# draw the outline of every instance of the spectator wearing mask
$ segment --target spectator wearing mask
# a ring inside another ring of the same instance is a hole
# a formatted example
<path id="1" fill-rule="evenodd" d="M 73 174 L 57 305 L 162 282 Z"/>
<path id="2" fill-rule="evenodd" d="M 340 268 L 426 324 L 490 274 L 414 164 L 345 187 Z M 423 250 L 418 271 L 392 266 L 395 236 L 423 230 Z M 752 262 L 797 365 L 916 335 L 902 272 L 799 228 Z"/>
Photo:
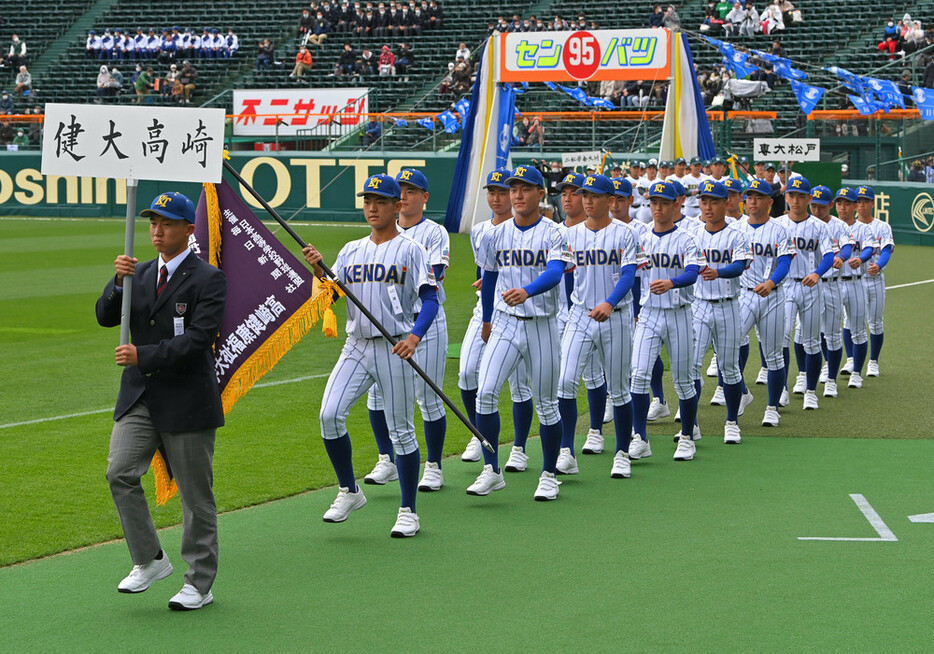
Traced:
<path id="1" fill-rule="evenodd" d="M 374 15 L 371 28 L 373 36 L 380 39 L 387 39 L 390 35 L 390 15 L 387 11 L 384 3 L 379 3 L 378 10 Z"/>
<path id="2" fill-rule="evenodd" d="M 264 39 L 259 45 L 256 67 L 256 71 L 265 70 L 269 70 L 274 57 L 274 51 L 269 39 Z"/>
<path id="3" fill-rule="evenodd" d="M 361 59 L 366 69 L 366 74 L 371 75 L 376 72 L 378 64 L 378 58 L 368 47 L 363 47 L 361 55 Z"/>
<path id="4" fill-rule="evenodd" d="M 378 62 L 379 70 L 379 74 L 381 77 L 395 75 L 395 56 L 390 49 L 388 45 L 383 45 L 380 53 Z"/>
<path id="5" fill-rule="evenodd" d="M 238 51 L 239 47 L 239 39 L 232 28 L 230 28 L 226 37 L 225 38 L 225 51 L 224 49 L 225 58 L 229 59 L 234 57 Z"/>
<path id="6" fill-rule="evenodd" d="M 15 105 L 13 99 L 8 92 L 4 90 L 0 95 L 0 115 L 8 115 L 15 114 Z"/>
<path id="7" fill-rule="evenodd" d="M 769 3 L 763 11 L 760 17 L 761 18 L 762 30 L 764 34 L 772 34 L 778 31 L 785 29 L 783 14 L 781 10 L 781 0 L 775 0 Z"/>
<path id="8" fill-rule="evenodd" d="M 665 11 L 662 25 L 666 28 L 675 28 L 680 27 L 681 23 L 680 17 L 673 5 L 669 5 Z"/>
<path id="9" fill-rule="evenodd" d="M 21 65 L 15 80 L 15 87 L 14 91 L 16 95 L 22 97 L 27 94 L 32 90 L 32 78 L 25 65 Z"/>
<path id="10" fill-rule="evenodd" d="M 751 2 L 746 2 L 744 9 L 744 17 L 740 24 L 739 29 L 740 34 L 744 36 L 751 37 L 757 32 L 761 31 L 761 21 L 758 13 Z"/>
<path id="11" fill-rule="evenodd" d="M 328 36 L 331 26 L 330 22 L 324 18 L 322 12 L 319 11 L 313 23 L 311 31 L 307 38 L 308 42 L 319 46 L 323 45 Z"/>
<path id="12" fill-rule="evenodd" d="M 745 19 L 746 15 L 741 2 L 735 2 L 731 11 L 727 14 L 724 25 L 724 29 L 727 36 L 737 36 L 740 32 L 740 28 Z"/>
<path id="13" fill-rule="evenodd" d="M 154 77 L 154 72 L 152 67 L 147 67 L 137 78 L 134 86 L 137 96 L 137 104 L 143 103 L 146 97 L 152 90 L 155 86 Z"/>
<path id="14" fill-rule="evenodd" d="M 447 73 L 442 80 L 439 89 L 439 95 L 449 95 L 453 94 L 453 72 L 456 65 L 452 62 L 448 62 L 448 69 Z"/>
<path id="15" fill-rule="evenodd" d="M 14 68 L 28 63 L 27 48 L 25 41 L 21 40 L 17 34 L 13 34 L 6 59 L 8 65 Z"/>
<path id="16" fill-rule="evenodd" d="M 531 147 L 534 146 L 543 146 L 544 142 L 544 128 L 539 117 L 534 117 L 529 127 L 529 135 L 527 141 L 527 145 Z"/>
<path id="17" fill-rule="evenodd" d="M 426 26 L 430 29 L 440 29 L 443 25 L 443 11 L 436 0 L 430 0 L 428 12 L 427 11 L 428 19 Z"/>
<path id="18" fill-rule="evenodd" d="M 415 58 L 412 49 L 406 43 L 401 43 L 395 55 L 395 67 L 398 74 L 406 76 L 406 82 L 408 79 L 407 75 L 410 67 L 414 65 Z"/>
<path id="19" fill-rule="evenodd" d="M 173 94 L 178 97 L 181 93 L 175 92 L 175 87 L 179 76 L 177 64 L 170 64 L 169 70 L 164 77 L 160 87 L 160 93 L 164 101 L 170 100 Z"/>
<path id="20" fill-rule="evenodd" d="M 291 78 L 302 78 L 307 70 L 311 70 L 313 63 L 312 55 L 305 45 L 301 45 L 295 59 L 295 65 L 289 76 Z"/>
<path id="21" fill-rule="evenodd" d="M 302 10 L 302 14 L 299 20 L 297 29 L 299 38 L 302 42 L 306 41 L 308 36 L 311 32 L 314 20 L 308 8 Z"/>
<path id="22" fill-rule="evenodd" d="M 364 147 L 368 147 L 375 143 L 380 139 L 382 131 L 382 127 L 380 122 L 374 119 L 371 119 L 368 124 L 364 134 L 363 141 Z"/>
<path id="23" fill-rule="evenodd" d="M 470 51 L 467 47 L 465 42 L 461 42 L 457 51 L 455 54 L 455 60 L 459 57 L 463 58 L 464 61 L 469 61 L 470 57 Z"/>
<path id="24" fill-rule="evenodd" d="M 335 70 L 335 75 L 340 76 L 353 74 L 354 70 L 354 66 L 357 60 L 357 56 L 350 43 L 345 43 L 342 51 L 339 57 Z"/>
<path id="25" fill-rule="evenodd" d="M 85 57 L 91 59 L 98 59 L 100 55 L 101 41 L 95 30 L 89 30 L 86 42 Z"/>
<path id="26" fill-rule="evenodd" d="M 411 27 L 411 32 L 406 35 L 408 36 L 415 35 L 420 36 L 423 34 L 425 23 L 427 20 L 427 16 L 417 4 L 415 8 L 412 12 Z"/>
<path id="27" fill-rule="evenodd" d="M 28 149 L 30 144 L 29 138 L 26 135 L 24 130 L 21 128 L 17 130 L 16 135 L 12 141 L 12 145 L 16 146 L 17 150 Z M 922 175 L 923 178 L 923 172 Z"/>
<path id="28" fill-rule="evenodd" d="M 461 96 L 471 91 L 471 70 L 469 65 L 466 61 L 458 60 L 452 73 L 453 84 L 452 89 L 455 95 Z"/>
<path id="29" fill-rule="evenodd" d="M 663 27 L 664 19 L 665 17 L 661 5 L 655 5 L 652 12 L 649 17 L 648 26 L 651 28 L 659 28 Z"/>
<path id="30" fill-rule="evenodd" d="M 181 94 L 180 103 L 191 104 L 191 98 L 192 94 L 197 87 L 197 81 L 198 71 L 191 65 L 189 61 L 185 60 L 178 75 L 177 81 L 181 88 Z"/>
<path id="31" fill-rule="evenodd" d="M 106 65 L 101 65 L 99 71 L 96 82 L 96 90 L 97 98 L 96 103 L 100 104 L 106 99 L 116 94 L 111 84 L 112 78 L 108 68 Z"/>

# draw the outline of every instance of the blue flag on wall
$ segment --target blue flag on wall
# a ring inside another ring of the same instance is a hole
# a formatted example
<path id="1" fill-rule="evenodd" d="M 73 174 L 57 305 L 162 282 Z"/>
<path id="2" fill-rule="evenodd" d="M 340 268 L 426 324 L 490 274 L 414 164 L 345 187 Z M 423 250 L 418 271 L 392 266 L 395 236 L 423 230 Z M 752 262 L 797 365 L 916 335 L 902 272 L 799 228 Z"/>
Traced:
<path id="1" fill-rule="evenodd" d="M 443 125 L 446 132 L 451 134 L 455 133 L 460 129 L 460 125 L 455 115 L 449 110 L 439 113 L 436 117 Z"/>
<path id="2" fill-rule="evenodd" d="M 434 121 L 430 117 L 426 117 L 416 121 L 416 124 L 425 128 L 431 131 L 435 130 L 434 129 Z"/>
<path id="3" fill-rule="evenodd" d="M 816 107 L 825 92 L 825 89 L 800 82 L 796 80 L 791 80 L 790 84 L 802 111 L 806 114 L 810 114 Z"/>
<path id="4" fill-rule="evenodd" d="M 904 97 L 901 91 L 896 83 L 890 80 L 882 80 L 869 77 L 863 78 L 875 94 L 881 101 L 885 105 L 886 109 L 893 107 L 905 108 Z"/>
<path id="5" fill-rule="evenodd" d="M 586 106 L 590 106 L 590 99 L 586 92 L 581 87 L 568 87 L 558 84 L 559 89 Z"/>
<path id="6" fill-rule="evenodd" d="M 912 86 L 912 96 L 915 103 L 921 114 L 922 120 L 934 120 L 934 89 Z"/>
<path id="7" fill-rule="evenodd" d="M 882 104 L 863 96 L 849 95 L 847 96 L 861 115 L 871 115 L 883 109 Z"/>
<path id="8" fill-rule="evenodd" d="M 455 103 L 454 107 L 458 114 L 459 114 L 463 117 L 466 116 L 469 110 L 470 103 L 468 98 L 464 97 Z"/>

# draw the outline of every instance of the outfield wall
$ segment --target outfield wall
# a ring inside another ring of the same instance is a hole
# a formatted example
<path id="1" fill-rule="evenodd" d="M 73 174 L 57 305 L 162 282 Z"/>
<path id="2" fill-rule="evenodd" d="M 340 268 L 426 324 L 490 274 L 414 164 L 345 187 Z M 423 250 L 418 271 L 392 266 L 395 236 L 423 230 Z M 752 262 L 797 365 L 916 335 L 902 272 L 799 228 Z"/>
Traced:
<path id="1" fill-rule="evenodd" d="M 403 167 L 423 168 L 432 184 L 426 213 L 435 220 L 443 220 L 456 162 L 456 153 L 422 153 L 400 152 L 372 153 L 282 153 L 231 153 L 231 162 L 283 217 L 299 220 L 332 221 L 359 220 L 362 201 L 354 195 L 369 175 L 379 172 L 395 175 Z M 41 157 L 37 152 L 11 152 L 0 155 L 0 215 L 99 217 L 121 217 L 125 216 L 126 186 L 123 180 L 50 176 L 40 174 Z M 934 245 L 934 186 L 920 183 L 875 182 L 877 217 L 891 223 L 898 243 Z M 167 190 L 177 190 L 196 200 L 200 193 L 200 184 L 142 181 L 139 188 L 140 210 L 149 199 Z M 247 202 L 259 207 L 248 194 L 242 193 Z M 524 163 L 524 157 L 516 156 L 513 162 Z M 864 180 L 850 180 L 854 186 Z"/>

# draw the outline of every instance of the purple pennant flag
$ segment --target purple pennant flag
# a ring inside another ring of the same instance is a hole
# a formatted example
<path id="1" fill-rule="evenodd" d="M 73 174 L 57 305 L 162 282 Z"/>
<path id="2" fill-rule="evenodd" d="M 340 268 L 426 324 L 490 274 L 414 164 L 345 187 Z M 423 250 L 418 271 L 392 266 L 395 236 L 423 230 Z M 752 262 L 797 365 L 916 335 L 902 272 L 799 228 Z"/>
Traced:
<path id="1" fill-rule="evenodd" d="M 216 370 L 225 412 L 302 337 L 317 319 L 313 299 L 315 288 L 313 273 L 286 248 L 260 221 L 249 207 L 225 180 L 216 189 L 220 244 L 211 242 L 210 207 L 213 203 L 208 190 L 202 193 L 196 211 L 196 228 L 190 244 L 199 257 L 211 264 L 211 249 L 220 254 L 218 267 L 226 273 L 228 290 L 226 311 L 216 349 Z"/>

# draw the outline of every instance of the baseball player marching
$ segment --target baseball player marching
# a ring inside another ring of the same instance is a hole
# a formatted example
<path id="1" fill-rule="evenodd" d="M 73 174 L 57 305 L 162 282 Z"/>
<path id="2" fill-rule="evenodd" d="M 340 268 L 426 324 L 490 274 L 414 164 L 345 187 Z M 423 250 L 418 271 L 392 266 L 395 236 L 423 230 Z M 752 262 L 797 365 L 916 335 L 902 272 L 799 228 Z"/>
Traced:
<path id="1" fill-rule="evenodd" d="M 868 186 L 858 186 L 857 191 L 857 200 L 859 221 L 867 225 L 874 236 L 877 250 L 868 263 L 867 272 L 863 279 L 867 294 L 870 349 L 869 360 L 867 367 L 867 377 L 879 377 L 878 359 L 882 349 L 884 338 L 884 327 L 883 318 L 886 294 L 883 270 L 890 260 L 895 245 L 891 227 L 888 223 L 874 218 L 875 197 L 873 189 Z"/>
<path id="2" fill-rule="evenodd" d="M 401 507 L 391 533 L 392 537 L 411 537 L 418 533 L 421 525 L 415 508 L 420 457 L 414 426 L 415 373 L 404 361 L 412 356 L 429 329 L 438 311 L 438 295 L 436 282 L 422 245 L 399 233 L 396 222 L 401 205 L 399 184 L 388 175 L 374 175 L 367 179 L 359 195 L 364 197 L 364 216 L 371 229 L 370 236 L 345 244 L 338 255 L 333 271 L 398 341 L 393 347 L 353 304 L 347 306 L 346 342 L 326 385 L 321 406 L 320 419 L 325 448 L 334 468 L 340 486 L 337 498 L 322 518 L 327 522 L 343 522 L 352 511 L 364 507 L 367 500 L 355 481 L 352 460 L 352 448 L 345 421 L 351 408 L 374 383 L 379 385 L 387 406 L 386 419 L 395 452 L 401 491 Z M 314 267 L 316 276 L 322 277 L 321 254 L 311 244 L 303 250 L 306 261 Z M 420 300 L 422 308 L 415 319 L 416 307 Z"/>

